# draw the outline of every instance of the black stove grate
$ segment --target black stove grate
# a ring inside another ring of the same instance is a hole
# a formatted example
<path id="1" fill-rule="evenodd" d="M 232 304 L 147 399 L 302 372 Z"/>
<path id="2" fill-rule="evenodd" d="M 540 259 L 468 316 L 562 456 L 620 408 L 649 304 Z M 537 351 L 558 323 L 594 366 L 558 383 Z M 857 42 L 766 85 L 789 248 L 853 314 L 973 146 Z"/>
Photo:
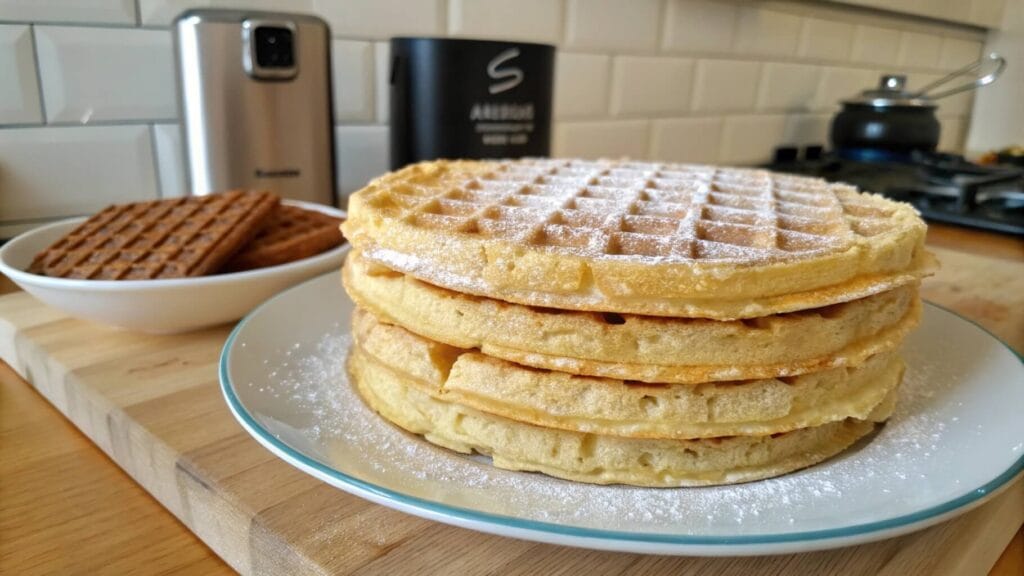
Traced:
<path id="1" fill-rule="evenodd" d="M 1024 170 L 1016 167 L 999 167 L 982 166 L 968 162 L 959 156 L 944 154 L 916 154 L 900 159 L 885 158 L 875 161 L 855 160 L 832 153 L 821 154 L 819 150 L 799 158 L 792 148 L 781 148 L 776 154 L 776 161 L 765 167 L 775 171 L 820 177 L 830 181 L 839 181 L 852 184 L 863 190 L 877 193 L 914 205 L 926 220 L 972 227 L 1014 235 L 1024 236 Z"/>

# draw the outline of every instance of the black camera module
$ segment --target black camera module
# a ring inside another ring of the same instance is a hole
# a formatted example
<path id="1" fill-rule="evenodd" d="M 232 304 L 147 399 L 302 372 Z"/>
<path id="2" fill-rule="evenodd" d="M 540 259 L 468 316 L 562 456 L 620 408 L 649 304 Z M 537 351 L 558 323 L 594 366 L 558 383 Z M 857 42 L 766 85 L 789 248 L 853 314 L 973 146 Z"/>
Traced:
<path id="1" fill-rule="evenodd" d="M 256 62 L 260 68 L 292 68 L 294 64 L 293 32 L 289 28 L 269 26 L 255 27 L 254 34 Z"/>

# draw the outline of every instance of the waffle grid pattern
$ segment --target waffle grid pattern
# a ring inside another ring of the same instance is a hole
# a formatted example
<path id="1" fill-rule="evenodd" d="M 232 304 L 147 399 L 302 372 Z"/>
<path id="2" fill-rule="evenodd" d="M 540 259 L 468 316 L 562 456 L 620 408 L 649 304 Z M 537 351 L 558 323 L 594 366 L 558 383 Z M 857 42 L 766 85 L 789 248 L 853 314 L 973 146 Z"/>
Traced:
<path id="1" fill-rule="evenodd" d="M 83 279 L 120 280 L 187 277 L 204 275 L 215 270 L 258 230 L 259 226 L 278 202 L 277 197 L 267 192 L 230 191 L 221 194 L 110 206 L 92 217 L 36 257 L 29 270 L 55 277 Z"/>
<path id="2" fill-rule="evenodd" d="M 588 257 L 622 256 L 676 260 L 750 260 L 776 259 L 842 248 L 858 239 L 885 232 L 892 211 L 850 187 L 814 179 L 773 174 L 763 171 L 666 164 L 541 160 L 504 162 L 466 182 L 440 180 L 421 185 L 410 181 L 388 189 L 382 202 L 397 204 L 405 211 L 400 220 L 417 228 L 449 231 L 562 250 Z"/>
<path id="3" fill-rule="evenodd" d="M 238 271 L 285 263 L 314 255 L 341 244 L 343 240 L 339 227 L 341 220 L 319 212 L 282 204 L 275 209 L 268 222 L 259 232 L 225 267 L 229 271 Z"/>

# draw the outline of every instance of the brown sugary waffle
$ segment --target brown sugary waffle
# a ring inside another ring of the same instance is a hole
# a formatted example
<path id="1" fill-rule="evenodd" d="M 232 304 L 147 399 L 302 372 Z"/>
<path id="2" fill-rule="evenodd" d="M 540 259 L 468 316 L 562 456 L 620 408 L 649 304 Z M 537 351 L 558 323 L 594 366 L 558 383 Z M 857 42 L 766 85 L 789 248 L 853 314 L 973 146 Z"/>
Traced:
<path id="1" fill-rule="evenodd" d="M 528 305 L 566 309 L 721 319 L 750 318 L 849 301 L 911 283 L 929 272 L 930 259 L 923 249 L 925 225 L 912 207 L 858 191 L 851 186 L 757 170 L 640 162 L 527 159 L 510 161 L 439 161 L 414 165 L 379 178 L 350 198 L 349 217 L 342 229 L 348 239 L 370 261 L 452 290 Z"/>
<path id="2" fill-rule="evenodd" d="M 236 252 L 253 238 L 278 204 L 279 198 L 270 192 L 231 191 L 217 194 L 124 204 L 111 206 L 96 214 L 36 256 L 28 271 L 55 277 L 83 279 L 124 280 L 195 277 L 215 272 Z"/>
<path id="3" fill-rule="evenodd" d="M 342 220 L 317 211 L 282 204 L 275 209 L 266 223 L 253 240 L 244 246 L 224 267 L 225 272 L 240 271 L 282 264 L 318 254 L 341 244 L 344 240 L 339 228 Z"/>

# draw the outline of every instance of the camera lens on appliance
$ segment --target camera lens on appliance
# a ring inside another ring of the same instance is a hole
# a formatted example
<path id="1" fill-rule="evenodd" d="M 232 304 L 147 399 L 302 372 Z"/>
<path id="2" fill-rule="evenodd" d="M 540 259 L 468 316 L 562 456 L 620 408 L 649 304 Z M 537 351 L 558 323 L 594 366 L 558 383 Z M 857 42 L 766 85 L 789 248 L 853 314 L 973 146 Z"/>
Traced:
<path id="1" fill-rule="evenodd" d="M 263 68 L 290 68 L 294 66 L 293 40 L 293 32 L 287 28 L 268 26 L 262 26 L 255 29 L 254 33 L 255 39 L 257 65 Z"/>

